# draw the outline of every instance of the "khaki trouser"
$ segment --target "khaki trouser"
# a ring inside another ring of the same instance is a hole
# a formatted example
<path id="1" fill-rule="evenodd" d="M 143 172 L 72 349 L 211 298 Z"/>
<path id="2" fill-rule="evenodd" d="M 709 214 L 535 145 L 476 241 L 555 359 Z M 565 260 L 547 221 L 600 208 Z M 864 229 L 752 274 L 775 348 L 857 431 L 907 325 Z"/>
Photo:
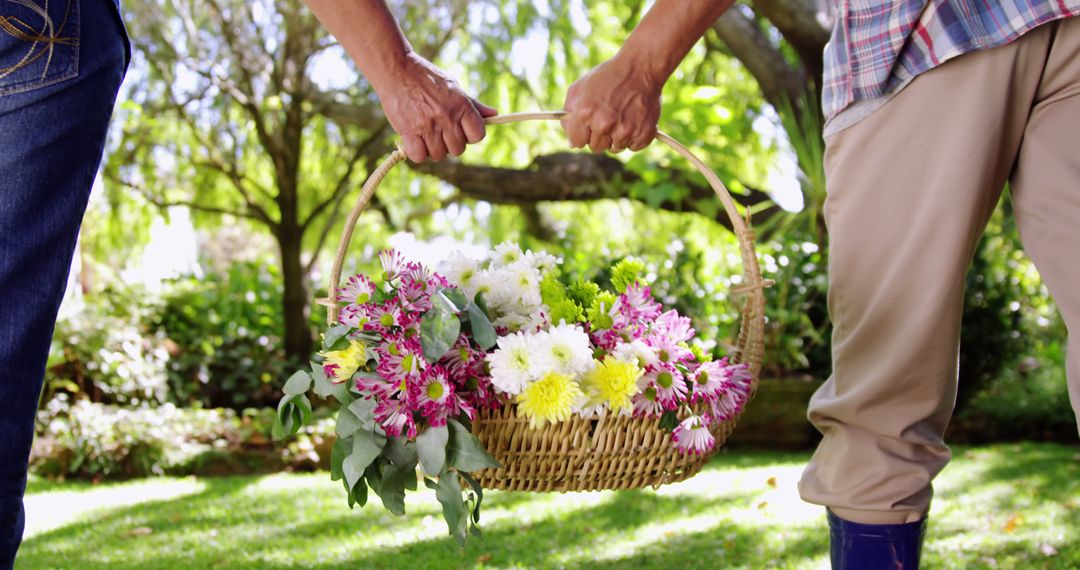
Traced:
<path id="1" fill-rule="evenodd" d="M 927 515 L 932 496 L 931 481 L 951 457 L 942 437 L 954 406 L 965 272 L 979 238 L 1005 184 L 1010 181 L 1015 215 L 1025 249 L 1036 265 L 1071 331 L 1080 328 L 1080 21 L 1079 17 L 1040 26 L 1009 45 L 963 55 L 923 74 L 869 117 L 827 138 L 825 161 L 828 195 L 824 213 L 831 240 L 829 310 L 833 325 L 833 374 L 810 401 L 809 418 L 825 436 L 799 483 L 801 495 L 808 502 L 825 505 L 842 518 L 869 524 L 911 523 Z M 1074 410 L 1080 410 L 1080 335 L 1073 334 L 1068 345 L 1068 383 Z"/>

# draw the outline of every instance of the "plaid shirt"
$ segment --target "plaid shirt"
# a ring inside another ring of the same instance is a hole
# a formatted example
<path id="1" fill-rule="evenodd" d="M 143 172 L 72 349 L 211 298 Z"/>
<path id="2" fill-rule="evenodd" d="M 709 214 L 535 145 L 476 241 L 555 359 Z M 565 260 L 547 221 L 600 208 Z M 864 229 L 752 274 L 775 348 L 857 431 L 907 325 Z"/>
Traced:
<path id="1" fill-rule="evenodd" d="M 1061 18 L 1080 14 L 1080 0 L 833 0 L 838 3 L 837 21 L 824 55 L 823 108 L 829 123 L 853 104 L 888 97 L 897 92 L 917 75 L 961 54 L 1007 44 L 1037 26 Z M 837 130 L 847 125 L 828 125 L 826 132 Z M 860 117 L 835 122 L 851 124 Z"/>

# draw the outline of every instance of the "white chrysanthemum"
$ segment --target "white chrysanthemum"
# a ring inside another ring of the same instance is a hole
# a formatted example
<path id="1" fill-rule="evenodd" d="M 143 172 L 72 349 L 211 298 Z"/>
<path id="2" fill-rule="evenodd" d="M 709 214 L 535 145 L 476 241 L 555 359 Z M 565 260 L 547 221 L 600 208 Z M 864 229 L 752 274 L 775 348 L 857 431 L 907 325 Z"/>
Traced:
<path id="1" fill-rule="evenodd" d="M 523 254 L 522 262 L 536 269 L 542 274 L 550 271 L 556 267 L 560 260 L 556 257 L 545 252 L 534 252 L 530 250 Z"/>
<path id="2" fill-rule="evenodd" d="M 530 321 L 527 316 L 517 313 L 507 313 L 493 320 L 492 323 L 496 328 L 504 328 L 512 333 L 534 330 L 530 326 Z"/>
<path id="3" fill-rule="evenodd" d="M 624 362 L 636 362 L 643 369 L 660 362 L 655 350 L 640 339 L 636 339 L 628 343 L 620 343 L 616 345 L 611 354 L 618 360 Z"/>
<path id="4" fill-rule="evenodd" d="M 535 358 L 541 371 L 545 372 L 556 372 L 573 376 L 577 376 L 586 372 L 593 366 L 592 350 L 588 336 L 581 327 L 575 325 L 561 324 L 536 334 L 537 341 L 535 345 L 536 353 Z"/>
<path id="5" fill-rule="evenodd" d="M 491 270 L 479 270 L 474 274 L 470 280 L 470 285 L 462 287 L 470 298 L 475 298 L 477 293 L 483 293 L 484 300 L 489 308 L 496 308 L 501 304 L 501 300 L 499 296 L 501 294 L 498 276 Z"/>
<path id="6" fill-rule="evenodd" d="M 486 357 L 491 369 L 492 383 L 499 391 L 512 395 L 520 394 L 528 385 L 531 381 L 537 378 L 539 369 L 534 354 L 535 349 L 532 337 L 520 333 L 516 333 L 497 339 L 498 348 Z"/>
<path id="7" fill-rule="evenodd" d="M 508 241 L 502 243 L 495 247 L 492 257 L 493 266 L 499 268 L 508 266 L 518 261 L 523 257 L 523 253 L 518 244 Z"/>
<path id="8" fill-rule="evenodd" d="M 525 263 L 516 263 L 506 268 L 505 287 L 512 290 L 512 297 L 523 306 L 534 306 L 542 303 L 540 291 L 541 274 L 536 268 Z"/>
<path id="9" fill-rule="evenodd" d="M 462 254 L 461 252 L 455 251 L 439 266 L 439 273 L 446 277 L 451 283 L 457 285 L 463 289 L 467 290 L 473 287 L 473 281 L 476 275 L 480 270 L 480 261 Z"/>

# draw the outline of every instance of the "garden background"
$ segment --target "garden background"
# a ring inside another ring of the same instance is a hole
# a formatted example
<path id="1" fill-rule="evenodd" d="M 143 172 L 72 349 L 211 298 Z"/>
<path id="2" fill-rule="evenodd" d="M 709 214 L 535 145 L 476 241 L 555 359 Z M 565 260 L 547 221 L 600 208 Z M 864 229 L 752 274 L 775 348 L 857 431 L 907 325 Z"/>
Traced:
<path id="1" fill-rule="evenodd" d="M 284 377 L 310 357 L 326 312 L 311 301 L 325 294 L 331 252 L 361 183 L 396 140 L 371 89 L 299 0 L 129 0 L 123 5 L 134 53 L 87 216 L 50 357 L 32 460 L 28 536 L 19 563 L 29 566 L 369 566 L 373 567 L 706 566 L 721 558 L 734 567 L 822 565 L 827 542 L 820 512 L 798 502 L 793 484 L 817 437 L 804 418 L 806 399 L 830 372 L 821 126 L 817 93 L 831 13 L 813 0 L 761 0 L 737 6 L 712 26 L 665 87 L 661 129 L 689 144 L 725 180 L 756 227 L 763 272 L 778 284 L 768 290 L 766 366 L 759 393 L 727 450 L 702 476 L 664 490 L 564 497 L 493 495 L 487 540 L 460 552 L 423 507 L 403 521 L 375 511 L 350 512 L 325 475 L 267 475 L 324 469 L 333 437 L 329 408 L 315 411 L 322 420 L 285 443 L 271 442 L 269 431 Z M 569 151 L 557 125 L 491 126 L 488 137 L 457 160 L 398 168 L 382 186 L 358 227 L 346 271 L 371 270 L 379 250 L 390 245 L 431 264 L 454 250 L 474 251 L 509 240 L 560 255 L 571 274 L 601 279 L 610 264 L 630 255 L 646 263 L 657 294 L 693 319 L 704 341 L 723 354 L 737 328 L 734 300 L 725 293 L 739 280 L 739 252 L 719 204 L 690 166 L 656 144 L 642 152 L 603 156 Z M 1002 567 L 1080 565 L 1077 543 L 1080 450 L 1064 379 L 1064 325 L 1020 244 L 1007 199 L 994 214 L 967 278 L 958 400 L 950 440 L 964 445 L 944 477 L 942 517 L 930 529 L 962 538 L 927 545 L 933 561 Z M 614 54 L 650 2 L 408 0 L 391 2 L 416 50 L 456 76 L 469 93 L 504 112 L 561 108 L 567 86 L 582 73 Z M 320 507 L 297 509 L 307 495 L 321 497 Z"/>

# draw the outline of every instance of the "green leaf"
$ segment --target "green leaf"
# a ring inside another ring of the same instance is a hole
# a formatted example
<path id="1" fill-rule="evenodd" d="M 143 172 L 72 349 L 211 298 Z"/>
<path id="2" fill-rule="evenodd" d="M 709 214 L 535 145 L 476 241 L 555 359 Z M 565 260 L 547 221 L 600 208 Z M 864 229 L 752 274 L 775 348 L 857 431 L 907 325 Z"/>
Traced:
<path id="1" fill-rule="evenodd" d="M 297 428 L 311 423 L 312 415 L 312 407 L 310 402 L 305 395 L 298 395 L 293 398 L 293 403 L 297 409 Z"/>
<path id="2" fill-rule="evenodd" d="M 353 401 L 349 404 L 348 408 L 362 423 L 366 429 L 370 429 L 374 422 L 374 411 L 376 403 L 374 399 L 364 398 L 360 398 Z"/>
<path id="3" fill-rule="evenodd" d="M 439 478 L 436 496 L 442 505 L 444 517 L 448 525 L 449 533 L 457 539 L 460 545 L 464 544 L 469 518 L 467 514 L 458 477 L 456 473 L 444 471 Z"/>
<path id="4" fill-rule="evenodd" d="M 284 384 L 283 391 L 286 395 L 294 396 L 303 394 L 308 390 L 312 383 L 312 376 L 306 372 L 301 370 L 293 374 Z"/>
<path id="5" fill-rule="evenodd" d="M 475 479 L 468 474 L 463 472 L 459 472 L 460 476 L 468 483 L 475 493 L 477 498 L 475 507 L 473 508 L 472 517 L 474 523 L 479 523 L 480 515 L 480 508 L 483 497 L 483 489 L 481 484 Z"/>
<path id="6" fill-rule="evenodd" d="M 272 439 L 281 440 L 295 433 L 300 428 L 296 421 L 296 407 L 293 403 L 293 397 L 286 395 L 279 401 L 278 412 L 271 430 Z"/>
<path id="7" fill-rule="evenodd" d="M 379 464 L 379 461 L 375 461 L 364 471 L 364 476 L 371 489 L 377 494 L 381 493 L 382 481 L 382 476 Z"/>
<path id="8" fill-rule="evenodd" d="M 473 340 L 482 348 L 486 350 L 490 349 L 496 344 L 497 338 L 496 332 L 488 317 L 478 305 L 474 304 L 470 304 L 467 308 Z"/>
<path id="9" fill-rule="evenodd" d="M 385 437 L 373 433 L 366 430 L 358 430 L 353 437 L 352 453 L 343 461 L 343 473 L 347 482 L 352 486 L 360 479 L 369 465 L 379 457 L 386 442 Z"/>
<path id="10" fill-rule="evenodd" d="M 312 370 L 311 375 L 313 379 L 313 392 L 323 399 L 333 397 L 343 404 L 347 404 L 351 400 L 348 389 L 348 383 L 333 383 L 326 375 L 322 366 L 317 363 L 311 362 Z"/>
<path id="11" fill-rule="evenodd" d="M 675 411 L 668 410 L 664 412 L 659 421 L 659 427 L 667 431 L 671 431 L 680 424 Z"/>
<path id="12" fill-rule="evenodd" d="M 399 467 L 411 464 L 414 470 L 418 460 L 418 456 L 415 443 L 409 442 L 407 438 L 403 436 L 389 438 L 383 454 L 395 465 Z"/>
<path id="13" fill-rule="evenodd" d="M 416 463 L 399 467 L 386 463 L 381 466 L 383 476 L 381 488 L 379 494 L 385 508 L 394 514 L 400 516 L 405 515 L 405 508 L 404 501 L 406 488 L 411 486 L 414 490 L 416 486 Z"/>
<path id="14" fill-rule="evenodd" d="M 479 307 L 486 315 L 490 315 L 490 311 L 487 305 L 482 292 L 477 292 L 474 298 L 475 305 Z"/>
<path id="15" fill-rule="evenodd" d="M 450 439 L 450 465 L 463 473 L 468 473 L 487 468 L 497 468 L 502 466 L 496 459 L 487 452 L 477 437 L 456 420 L 451 419 L 447 421 L 453 435 Z"/>
<path id="16" fill-rule="evenodd" d="M 368 498 L 368 486 L 363 477 L 354 486 L 350 487 L 347 482 L 343 481 L 346 488 L 348 500 L 348 504 L 351 510 L 358 503 L 361 507 L 361 508 L 365 506 Z"/>
<path id="17" fill-rule="evenodd" d="M 446 450 L 449 437 L 447 426 L 430 427 L 419 434 L 416 440 L 417 451 L 421 468 L 426 475 L 433 476 L 443 471 L 446 460 Z"/>
<path id="18" fill-rule="evenodd" d="M 352 442 L 351 438 L 342 438 L 338 437 L 332 447 L 331 458 L 331 480 L 335 481 L 343 478 L 343 463 L 347 456 L 351 453 L 352 447 Z"/>
<path id="19" fill-rule="evenodd" d="M 438 483 L 434 480 L 427 477 L 423 477 L 424 484 L 428 489 L 435 490 L 438 488 Z"/>
<path id="20" fill-rule="evenodd" d="M 351 410 L 348 406 L 342 406 L 339 411 L 335 430 L 338 437 L 343 438 L 349 437 L 359 430 L 363 428 L 363 421 L 359 418 Z"/>
<path id="21" fill-rule="evenodd" d="M 331 327 L 324 333 L 323 348 L 326 351 L 345 349 L 348 345 L 348 341 L 346 337 L 351 328 L 345 325 L 338 324 Z"/>
<path id="22" fill-rule="evenodd" d="M 439 292 L 450 302 L 452 306 L 447 308 L 454 312 L 458 312 L 464 309 L 469 303 L 467 296 L 458 288 L 442 288 Z"/>
<path id="23" fill-rule="evenodd" d="M 434 363 L 446 353 L 457 339 L 460 332 L 460 319 L 449 311 L 436 306 L 424 314 L 420 323 L 422 349 L 425 357 L 429 362 Z"/>

